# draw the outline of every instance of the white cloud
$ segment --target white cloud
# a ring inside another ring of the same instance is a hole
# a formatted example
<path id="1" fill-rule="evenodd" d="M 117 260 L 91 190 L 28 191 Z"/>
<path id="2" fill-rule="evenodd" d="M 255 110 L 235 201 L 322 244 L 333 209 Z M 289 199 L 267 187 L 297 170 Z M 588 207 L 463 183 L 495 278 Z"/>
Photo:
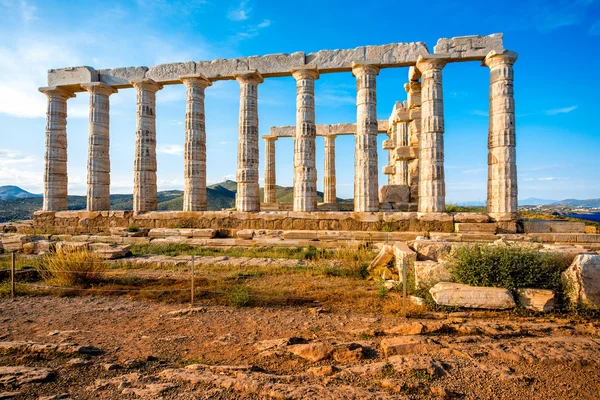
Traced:
<path id="1" fill-rule="evenodd" d="M 488 169 L 479 168 L 481 169 L 472 169 L 464 170 L 463 173 L 466 174 L 477 174 L 488 171 L 486 170 Z"/>
<path id="2" fill-rule="evenodd" d="M 471 109 L 470 114 L 478 116 L 482 116 L 487 117 L 489 116 L 489 112 L 488 111 L 476 110 L 472 110 Z"/>
<path id="3" fill-rule="evenodd" d="M 0 0 L 0 5 L 8 9 L 18 13 L 20 17 L 23 22 L 28 22 L 40 19 L 36 15 L 37 11 L 37 7 L 28 3 L 27 1 L 23 0 Z"/>
<path id="4" fill-rule="evenodd" d="M 162 145 L 158 145 L 156 150 L 157 154 L 177 155 L 180 156 L 184 154 L 184 148 L 182 145 L 174 144 L 160 144 Z"/>
<path id="5" fill-rule="evenodd" d="M 265 19 L 265 20 L 256 26 L 259 28 L 265 28 L 270 26 L 271 25 L 271 21 L 269 19 Z"/>
<path id="6" fill-rule="evenodd" d="M 570 178 L 556 177 L 542 177 L 538 178 L 528 178 L 522 179 L 525 181 L 558 181 L 567 180 Z"/>
<path id="7" fill-rule="evenodd" d="M 556 0 L 543 0 L 529 3 L 535 8 L 534 22 L 536 27 L 540 32 L 545 33 L 561 28 L 576 25 L 584 20 L 588 11 L 588 7 L 594 3 L 594 0 L 554 1 Z"/>
<path id="8" fill-rule="evenodd" d="M 545 114 L 548 115 L 554 115 L 566 113 L 573 111 L 579 107 L 576 105 L 573 106 L 555 109 L 545 110 Z"/>
<path id="9" fill-rule="evenodd" d="M 260 23 L 256 25 L 252 25 L 246 26 L 244 31 L 238 32 L 233 39 L 235 41 L 239 41 L 255 37 L 259 34 L 261 30 L 270 26 L 272 21 L 265 19 Z"/>
<path id="10" fill-rule="evenodd" d="M 227 17 L 229 20 L 236 21 L 243 21 L 248 19 L 251 9 L 248 5 L 248 1 L 247 0 L 243 0 L 237 9 L 233 9 L 228 12 Z"/>
<path id="11" fill-rule="evenodd" d="M 42 191 L 43 178 L 42 173 L 43 169 L 41 161 L 31 154 L 21 152 L 10 149 L 0 149 L 0 186 L 5 185 L 12 185 L 19 186 L 31 191 L 38 193 Z"/>

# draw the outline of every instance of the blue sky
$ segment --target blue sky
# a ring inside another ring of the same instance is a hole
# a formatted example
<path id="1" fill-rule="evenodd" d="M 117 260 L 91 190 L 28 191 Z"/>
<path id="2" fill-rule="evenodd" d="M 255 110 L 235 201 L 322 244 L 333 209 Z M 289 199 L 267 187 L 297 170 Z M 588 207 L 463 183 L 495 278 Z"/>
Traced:
<path id="1" fill-rule="evenodd" d="M 600 128 L 597 120 L 600 107 L 600 0 L 555 1 L 533 0 L 495 2 L 493 8 L 488 1 L 430 1 L 423 7 L 392 1 L 367 2 L 308 0 L 293 2 L 254 0 L 169 1 L 165 0 L 110 1 L 0 0 L 0 185 L 14 184 L 36 193 L 42 192 L 46 98 L 36 88 L 46 85 L 47 69 L 88 64 L 96 69 L 195 60 L 205 60 L 298 51 L 305 52 L 399 42 L 425 41 L 431 52 L 439 37 L 504 32 L 505 47 L 519 53 L 515 74 L 519 198 L 536 197 L 551 199 L 600 197 Z M 485 201 L 487 173 L 487 122 L 489 70 L 474 62 L 446 65 L 444 75 L 447 202 Z M 234 81 L 221 81 L 206 90 L 206 111 L 209 184 L 235 177 L 237 144 L 238 84 Z M 158 190 L 182 189 L 185 94 L 184 85 L 167 86 L 157 94 Z M 135 119 L 135 98 L 133 89 L 124 89 L 111 97 L 111 131 L 112 193 L 132 192 Z M 355 79 L 350 73 L 323 74 L 316 84 L 316 123 L 355 122 Z M 89 96 L 86 92 L 69 101 L 68 136 L 69 194 L 85 194 Z M 293 125 L 295 121 L 295 84 L 292 77 L 267 79 L 259 88 L 260 134 L 267 134 L 271 125 Z M 403 86 L 407 79 L 408 68 L 382 69 L 377 81 L 378 119 L 387 119 L 395 102 L 406 99 Z M 354 138 L 346 136 L 337 138 L 338 197 L 352 197 Z M 277 185 L 291 186 L 293 175 L 293 139 L 279 139 L 277 143 Z M 317 138 L 318 189 L 323 190 L 323 139 Z M 379 170 L 387 162 L 387 153 L 380 148 L 384 135 L 379 135 Z M 261 186 L 263 174 L 264 146 L 261 142 Z M 387 184 L 387 176 L 379 174 L 379 185 Z"/>

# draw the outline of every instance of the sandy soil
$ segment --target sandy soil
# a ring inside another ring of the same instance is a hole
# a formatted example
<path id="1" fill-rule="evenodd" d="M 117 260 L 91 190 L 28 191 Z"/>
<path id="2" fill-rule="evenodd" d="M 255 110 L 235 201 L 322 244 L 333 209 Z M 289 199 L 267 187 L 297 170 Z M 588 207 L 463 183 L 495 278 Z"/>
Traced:
<path id="1" fill-rule="evenodd" d="M 598 376 L 600 369 L 600 324 L 547 318 L 539 319 L 474 318 L 469 313 L 432 314 L 430 319 L 420 320 L 347 311 L 328 312 L 319 308 L 297 307 L 257 307 L 199 306 L 190 313 L 176 313 L 187 306 L 137 301 L 116 297 L 67 297 L 43 296 L 0 300 L 0 372 L 0 398 L 11 393 L 19 399 L 67 394 L 76 399 L 169 398 L 355 398 L 578 399 L 596 399 L 600 390 Z M 15 345 L 26 340 L 40 344 L 74 343 L 95 346 L 102 350 L 101 355 L 81 355 Z M 51 374 L 39 382 L 19 383 L 18 373 L 6 366 L 35 367 L 50 370 Z M 307 359 L 322 356 L 324 360 L 312 361 Z M 318 344 L 312 347 L 301 343 Z"/>

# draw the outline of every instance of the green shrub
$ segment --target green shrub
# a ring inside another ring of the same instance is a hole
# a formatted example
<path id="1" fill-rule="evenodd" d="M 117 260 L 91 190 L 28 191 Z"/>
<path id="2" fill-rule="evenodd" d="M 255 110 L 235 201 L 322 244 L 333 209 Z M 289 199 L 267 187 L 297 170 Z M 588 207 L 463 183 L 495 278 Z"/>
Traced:
<path id="1" fill-rule="evenodd" d="M 136 225 L 131 225 L 126 228 L 126 232 L 130 232 L 132 233 L 139 232 L 140 230 L 140 228 Z"/>
<path id="2" fill-rule="evenodd" d="M 476 286 L 487 286 L 507 288 L 513 290 L 526 287 L 548 289 L 562 291 L 561 273 L 571 264 L 572 258 L 562 254 L 552 253 L 542 253 L 536 250 L 517 247 L 496 247 L 480 245 L 458 247 L 448 260 L 451 274 L 456 282 Z"/>
<path id="3" fill-rule="evenodd" d="M 232 287 L 229 293 L 229 301 L 231 306 L 238 308 L 244 307 L 250 305 L 252 299 L 250 291 L 247 285 L 243 283 Z"/>

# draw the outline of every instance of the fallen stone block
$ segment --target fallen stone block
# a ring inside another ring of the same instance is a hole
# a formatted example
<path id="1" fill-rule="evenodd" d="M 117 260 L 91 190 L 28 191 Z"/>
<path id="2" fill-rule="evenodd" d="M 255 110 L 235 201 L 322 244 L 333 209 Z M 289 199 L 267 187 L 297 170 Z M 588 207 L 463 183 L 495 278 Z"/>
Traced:
<path id="1" fill-rule="evenodd" d="M 248 229 L 244 229 L 236 232 L 236 236 L 240 239 L 249 240 L 253 239 L 254 235 L 254 230 Z"/>
<path id="2" fill-rule="evenodd" d="M 572 304 L 588 307 L 595 309 L 600 309 L 600 255 L 596 254 L 581 254 L 576 257 L 568 269 L 563 272 L 562 276 L 565 283 L 565 294 Z"/>
<path id="3" fill-rule="evenodd" d="M 493 309 L 509 309 L 515 307 L 515 302 L 509 289 L 486 287 L 476 287 L 457 283 L 445 282 L 441 282 L 433 286 L 429 291 L 437 305 L 472 308 Z"/>
<path id="4" fill-rule="evenodd" d="M 41 382 L 47 381 L 56 375 L 54 371 L 50 369 L 44 368 L 20 366 L 0 366 L 0 385 L 4 386 L 13 385 L 19 386 L 25 384 Z"/>
<path id="5" fill-rule="evenodd" d="M 414 269 L 415 277 L 415 285 L 417 289 L 430 287 L 440 282 L 447 282 L 452 281 L 452 277 L 448 268 L 445 264 L 432 261 L 416 261 Z"/>
<path id="6" fill-rule="evenodd" d="M 312 342 L 314 343 L 292 345 L 287 347 L 287 350 L 291 353 L 295 355 L 313 362 L 317 362 L 326 359 L 330 358 L 334 350 L 334 348 L 330 343 L 326 342 Z"/>
<path id="7" fill-rule="evenodd" d="M 527 309 L 534 311 L 545 312 L 550 312 L 555 308 L 556 298 L 556 294 L 553 290 L 548 290 L 531 288 L 517 289 L 517 297 L 519 304 L 520 304 Z"/>
<path id="8" fill-rule="evenodd" d="M 383 339 L 380 344 L 381 347 L 386 357 L 397 355 L 404 355 L 418 353 L 424 353 L 437 350 L 441 348 L 439 344 L 430 339 L 423 336 L 413 335 L 415 336 L 401 336 Z"/>
<path id="9" fill-rule="evenodd" d="M 112 245 L 105 243 L 90 243 L 90 248 L 101 257 L 109 260 L 122 258 L 127 256 L 131 254 L 131 249 L 132 245 Z"/>

